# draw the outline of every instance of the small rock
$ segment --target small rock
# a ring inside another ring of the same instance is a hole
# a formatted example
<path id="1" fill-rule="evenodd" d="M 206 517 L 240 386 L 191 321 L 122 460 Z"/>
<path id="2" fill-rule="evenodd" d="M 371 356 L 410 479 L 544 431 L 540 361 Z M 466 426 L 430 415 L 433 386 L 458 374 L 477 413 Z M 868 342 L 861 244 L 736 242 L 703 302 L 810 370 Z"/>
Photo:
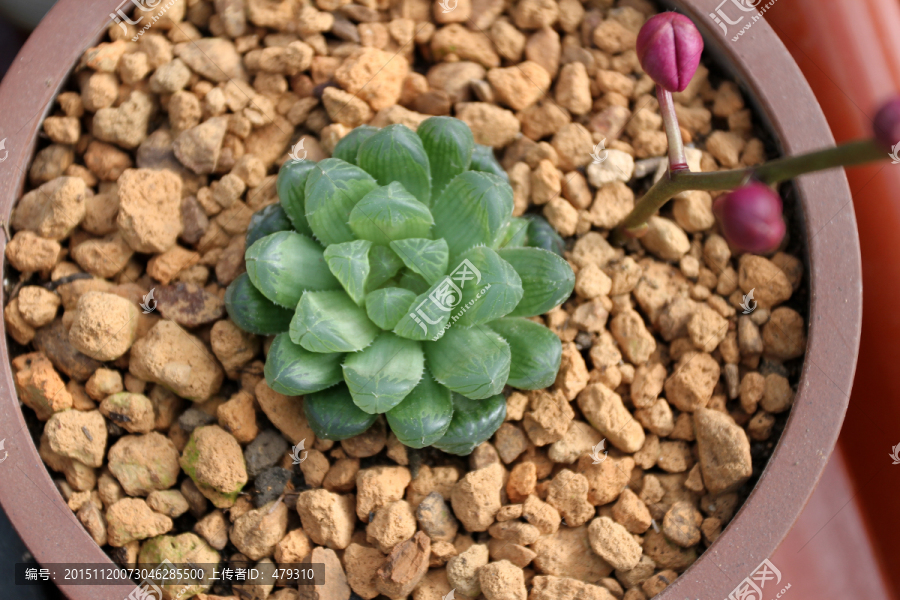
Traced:
<path id="1" fill-rule="evenodd" d="M 228 119 L 224 117 L 214 117 L 198 125 L 182 132 L 175 139 L 173 143 L 173 151 L 179 162 L 198 175 L 212 174 L 218 166 L 228 126 Z"/>
<path id="2" fill-rule="evenodd" d="M 689 353 L 682 357 L 674 367 L 672 375 L 666 380 L 665 391 L 668 401 L 680 410 L 690 412 L 706 406 L 720 377 L 720 367 L 716 361 L 711 355 L 704 353 Z"/>
<path id="3" fill-rule="evenodd" d="M 99 411 L 79 411 L 70 409 L 53 414 L 46 423 L 45 429 L 51 449 L 58 454 L 74 459 L 90 467 L 98 467 L 102 466 L 107 437 L 106 423 Z"/>
<path id="4" fill-rule="evenodd" d="M 739 426 L 726 414 L 713 410 L 702 408 L 694 411 L 694 427 L 704 483 L 708 491 L 713 495 L 732 491 L 745 482 L 753 473 L 749 441 L 743 429 Z"/>
<path id="5" fill-rule="evenodd" d="M 117 222 L 122 237 L 136 252 L 151 253 L 162 253 L 173 247 L 182 231 L 181 210 L 182 182 L 180 177 L 169 170 L 127 169 L 118 180 L 119 208 Z"/>
<path id="6" fill-rule="evenodd" d="M 771 261 L 763 257 L 747 254 L 740 257 L 738 273 L 738 284 L 745 295 L 754 289 L 754 297 L 760 308 L 771 308 L 787 300 L 791 297 L 793 290 L 791 283 L 783 271 Z"/>
<path id="7" fill-rule="evenodd" d="M 688 548 L 699 543 L 701 538 L 701 532 L 699 527 L 702 522 L 702 514 L 689 502 L 676 502 L 667 512 L 663 520 L 662 530 L 667 538 L 683 548 Z"/>
<path id="8" fill-rule="evenodd" d="M 309 554 L 312 548 L 308 536 L 304 533 L 302 529 L 298 528 L 288 532 L 276 545 L 274 553 L 275 561 L 281 564 L 301 563 Z"/>
<path id="9" fill-rule="evenodd" d="M 132 541 L 150 538 L 161 535 L 171 530 L 173 526 L 172 520 L 167 516 L 154 512 L 143 499 L 133 498 L 125 498 L 110 506 L 106 513 L 108 528 L 108 544 L 114 547 L 121 547 Z"/>
<path id="10" fill-rule="evenodd" d="M 662 532 L 650 530 L 644 535 L 643 550 L 644 554 L 654 562 L 657 568 L 664 569 L 671 569 L 679 572 L 684 570 L 697 559 L 697 551 L 692 548 L 683 549 L 669 541 Z"/>
<path id="11" fill-rule="evenodd" d="M 448 583 L 461 594 L 474 599 L 481 594 L 481 586 L 478 574 L 481 568 L 488 564 L 489 558 L 488 546 L 482 544 L 473 544 L 469 548 L 448 560 L 446 568 Z"/>
<path id="12" fill-rule="evenodd" d="M 162 384 L 180 396 L 193 401 L 206 401 L 220 388 L 223 378 L 222 370 L 213 356 L 202 342 L 186 332 L 174 322 L 163 320 L 157 323 L 146 335 L 135 343 L 131 351 L 129 367 L 131 374 L 143 380 Z"/>
<path id="13" fill-rule="evenodd" d="M 599 464 L 593 464 L 593 459 L 589 456 L 583 456 L 578 461 L 576 471 L 586 476 L 590 486 L 588 501 L 595 506 L 606 504 L 616 500 L 629 482 L 635 465 L 635 460 L 631 457 L 616 458 L 610 455 Z"/>
<path id="14" fill-rule="evenodd" d="M 635 452 L 641 448 L 645 439 L 643 428 L 625 407 L 620 396 L 599 382 L 588 386 L 578 397 L 578 405 L 582 412 L 591 424 L 617 448 L 625 452 Z"/>
<path id="15" fill-rule="evenodd" d="M 561 517 L 558 511 L 552 506 L 534 495 L 529 495 L 524 499 L 522 517 L 529 523 L 537 527 L 539 531 L 546 535 L 554 534 L 558 531 L 561 521 Z"/>
<path id="16" fill-rule="evenodd" d="M 430 539 L 422 532 L 418 532 L 413 538 L 395 546 L 384 565 L 378 570 L 375 585 L 379 592 L 392 598 L 401 598 L 412 592 L 428 571 L 430 551 Z"/>
<path id="17" fill-rule="evenodd" d="M 58 177 L 23 196 L 16 205 L 9 224 L 16 230 L 29 230 L 44 238 L 60 241 L 66 238 L 85 216 L 85 204 L 86 186 L 82 179 L 75 177 Z"/>
<path id="18" fill-rule="evenodd" d="M 612 600 L 616 598 L 606 588 L 576 580 L 568 577 L 563 577 L 540 575 L 532 579 L 532 590 L 529 596 L 529 600 L 557 600 L 565 598 L 577 598 L 581 600 Z"/>
<path id="19" fill-rule="evenodd" d="M 107 107 L 99 109 L 94 116 L 92 130 L 94 137 L 101 141 L 112 143 L 129 150 L 136 148 L 146 139 L 149 123 L 155 111 L 155 103 L 150 95 L 138 90 L 133 90 L 127 100 L 117 107 Z"/>
<path id="20" fill-rule="evenodd" d="M 353 592 L 364 600 L 371 600 L 380 594 L 375 583 L 377 576 L 377 572 L 385 562 L 385 557 L 378 549 L 351 543 L 344 552 L 344 561 L 348 583 Z"/>
<path id="21" fill-rule="evenodd" d="M 269 468 L 274 467 L 289 450 L 289 444 L 277 431 L 269 429 L 261 432 L 244 450 L 244 458 L 249 479 L 254 479 Z"/>
<path id="22" fill-rule="evenodd" d="M 376 455 L 384 449 L 387 439 L 387 428 L 384 419 L 378 418 L 371 427 L 361 434 L 341 441 L 341 446 L 348 455 L 357 458 L 365 458 Z"/>
<path id="23" fill-rule="evenodd" d="M 642 246 L 648 251 L 662 260 L 673 262 L 680 260 L 690 249 L 690 241 L 682 229 L 674 222 L 661 217 L 653 216 L 648 219 L 646 233 L 639 238 Z"/>
<path id="24" fill-rule="evenodd" d="M 223 512 L 218 509 L 216 509 L 207 514 L 196 523 L 193 529 L 194 532 L 202 537 L 209 545 L 217 550 L 221 550 L 229 543 L 229 523 Z"/>
<path id="25" fill-rule="evenodd" d="M 256 493 L 254 499 L 254 503 L 257 507 L 261 507 L 270 503 L 279 498 L 284 491 L 286 486 L 291 479 L 291 471 L 280 467 L 272 467 L 259 474 L 254 481 L 254 486 Z"/>
<path id="26" fill-rule="evenodd" d="M 175 485 L 179 474 L 178 452 L 171 440 L 156 431 L 143 435 L 125 435 L 110 447 L 108 458 L 109 469 L 119 482 L 126 493 L 133 496 L 139 495 L 143 496 L 157 490 L 165 490 Z"/>
<path id="27" fill-rule="evenodd" d="M 79 298 L 73 317 L 72 324 L 69 330 L 69 339 L 74 348 L 92 358 L 103 361 L 115 360 L 129 350 L 137 335 L 139 312 L 132 302 L 114 294 L 99 292 L 88 292 Z"/>
<path id="28" fill-rule="evenodd" d="M 522 110 L 537 101 L 549 89 L 551 81 L 550 76 L 545 69 L 533 61 L 524 61 L 512 67 L 491 69 L 487 74 L 487 80 L 493 88 L 498 102 L 506 105 L 514 110 Z"/>
<path id="29" fill-rule="evenodd" d="M 627 182 L 631 179 L 635 167 L 634 158 L 630 155 L 620 150 L 612 149 L 606 150 L 607 156 L 606 160 L 599 163 L 593 162 L 587 166 L 587 175 L 590 182 L 595 188 L 600 188 L 607 184 L 618 181 L 623 182 Z"/>
<path id="30" fill-rule="evenodd" d="M 5 253 L 7 258 L 15 269 L 23 273 L 48 271 L 54 267 L 60 255 L 61 247 L 58 242 L 40 237 L 29 231 L 19 231 L 7 245 Z"/>
<path id="31" fill-rule="evenodd" d="M 235 520 L 229 538 L 236 548 L 244 555 L 253 560 L 259 560 L 273 555 L 276 544 L 286 535 L 288 519 L 288 510 L 286 505 L 279 501 L 272 504 L 267 504 L 257 509 L 248 511 Z"/>
<path id="32" fill-rule="evenodd" d="M 354 498 L 351 494 L 342 496 L 322 489 L 303 491 L 298 497 L 296 507 L 303 525 L 303 529 L 315 543 L 338 550 L 346 548 L 350 543 L 355 524 L 354 509 Z"/>
<path id="33" fill-rule="evenodd" d="M 763 326 L 762 335 L 765 349 L 764 353 L 766 357 L 781 361 L 797 358 L 804 354 L 807 341 L 803 317 L 799 313 L 792 309 L 784 307 L 779 307 L 772 311 L 768 322 Z"/>
<path id="34" fill-rule="evenodd" d="M 334 74 L 334 79 L 344 90 L 365 101 L 376 111 L 396 104 L 399 99 L 403 82 L 409 71 L 409 64 L 403 56 L 393 55 L 373 47 L 366 47 L 358 50 L 346 58 Z"/>
<path id="35" fill-rule="evenodd" d="M 162 536 L 142 543 L 138 559 L 139 564 L 158 565 L 164 561 L 178 565 L 194 564 L 199 565 L 211 565 L 220 563 L 220 554 L 196 535 L 192 533 L 183 533 L 176 536 Z M 173 598 L 189 598 L 208 590 L 211 584 L 181 584 L 173 583 L 162 586 L 164 597 Z"/>
<path id="36" fill-rule="evenodd" d="M 249 392 L 242 390 L 236 393 L 226 402 L 217 407 L 217 416 L 219 424 L 236 438 L 239 443 L 246 444 L 252 441 L 257 435 L 259 430 L 256 421 L 256 403 L 253 396 Z"/>
<path id="37" fill-rule="evenodd" d="M 587 525 L 573 528 L 564 527 L 554 534 L 542 537 L 531 546 L 537 554 L 533 562 L 537 571 L 545 575 L 567 577 L 581 581 L 598 581 L 612 573 L 612 566 L 593 551 L 589 539 Z"/>
<path id="38" fill-rule="evenodd" d="M 588 502 L 589 482 L 584 475 L 574 473 L 567 469 L 563 469 L 552 479 L 547 489 L 547 503 L 557 509 L 566 522 L 567 526 L 576 527 L 586 523 L 594 516 L 595 508 Z"/>
<path id="39" fill-rule="evenodd" d="M 502 505 L 500 495 L 503 484 L 503 469 L 498 463 L 479 470 L 467 473 L 454 487 L 451 496 L 451 500 L 454 512 L 465 528 L 470 532 L 479 531 L 486 531 L 494 521 L 494 517 Z"/>
<path id="40" fill-rule="evenodd" d="M 409 469 L 405 467 L 380 466 L 361 470 L 357 473 L 356 484 L 357 489 L 356 514 L 362 522 L 368 522 L 369 514 L 382 506 L 402 499 L 406 489 L 411 480 Z"/>
<path id="41" fill-rule="evenodd" d="M 616 569 L 629 570 L 635 567 L 640 560 L 642 552 L 641 546 L 636 542 L 631 534 L 622 526 L 607 517 L 600 517 L 592 522 L 588 529 L 592 549 L 601 557 Z"/>
<path id="42" fill-rule="evenodd" d="M 432 492 L 420 502 L 416 511 L 416 518 L 422 530 L 434 541 L 447 541 L 451 542 L 455 539 L 458 528 L 458 523 L 440 493 Z"/>
<path id="43" fill-rule="evenodd" d="M 141 394 L 135 394 L 128 392 L 120 392 L 109 396 L 102 401 L 99 407 L 100 412 L 111 421 L 131 433 L 148 433 L 154 428 L 155 420 L 153 405 L 147 397 Z"/>
<path id="44" fill-rule="evenodd" d="M 651 525 L 651 516 L 647 507 L 641 499 L 630 489 L 624 489 L 612 509 L 612 515 L 615 520 L 633 534 L 643 534 Z"/>
<path id="45" fill-rule="evenodd" d="M 180 459 L 181 468 L 188 474 L 203 494 L 218 508 L 226 508 L 232 505 L 248 479 L 241 449 L 235 438 L 218 426 L 212 425 L 198 428 L 193 431 Z"/>
<path id="46" fill-rule="evenodd" d="M 304 600 L 349 600 L 351 596 L 351 589 L 348 584 L 348 580 L 337 554 L 333 549 L 314 548 L 310 556 L 310 563 L 324 564 L 324 584 L 315 586 L 301 587 L 298 598 Z"/>
<path id="47" fill-rule="evenodd" d="M 179 490 L 156 490 L 149 493 L 147 499 L 147 503 L 149 507 L 155 511 L 174 519 L 180 516 L 188 511 L 190 507 L 187 501 Z"/>
<path id="48" fill-rule="evenodd" d="M 513 113 L 495 105 L 478 102 L 468 102 L 457 105 L 456 116 L 470 127 L 473 133 L 476 143 L 490 146 L 494 148 L 501 148 L 513 141 L 520 131 L 520 123 Z"/>
<path id="49" fill-rule="evenodd" d="M 387 555 L 397 544 L 412 537 L 416 531 L 416 518 L 412 508 L 406 501 L 400 500 L 383 506 L 376 511 L 374 517 L 366 528 L 366 540 Z"/>
<path id="50" fill-rule="evenodd" d="M 525 585 L 523 569 L 506 560 L 490 563 L 480 569 L 479 575 L 482 591 L 487 600 L 526 600 L 527 592 Z"/>
<path id="51" fill-rule="evenodd" d="M 523 426 L 531 441 L 538 446 L 544 446 L 560 440 L 568 430 L 575 414 L 568 401 L 561 391 L 557 391 L 551 394 L 541 390 L 535 394 L 536 399 L 532 401 L 533 410 L 526 413 L 523 422 Z M 564 371 L 561 369 L 557 377 L 557 382 L 564 376 Z M 578 359 L 583 361 L 579 354 Z M 564 346 L 564 355 L 566 351 Z"/>
<path id="52" fill-rule="evenodd" d="M 193 41 L 174 45 L 174 54 L 194 71 L 206 79 L 215 82 L 224 82 L 235 79 L 244 81 L 246 77 L 241 58 L 237 51 L 233 42 L 223 38 L 201 38 Z"/>
<path id="53" fill-rule="evenodd" d="M 102 400 L 108 396 L 123 391 L 123 383 L 121 375 L 117 370 L 105 369 L 98 369 L 88 380 L 85 385 L 85 392 L 94 400 Z"/>
<path id="54" fill-rule="evenodd" d="M 270 421 L 288 440 L 292 444 L 298 444 L 304 440 L 307 447 L 312 447 L 315 443 L 315 435 L 309 426 L 303 411 L 303 404 L 302 399 L 283 395 L 274 391 L 266 384 L 265 380 L 261 380 L 255 387 L 255 395 L 260 407 Z"/>
<path id="55" fill-rule="evenodd" d="M 37 352 L 17 356 L 12 362 L 15 373 L 15 385 L 17 394 L 22 403 L 34 410 L 39 420 L 48 420 L 53 414 L 72 408 L 73 404 L 73 397 L 67 390 L 61 377 L 54 369 L 50 361 L 43 353 Z"/>

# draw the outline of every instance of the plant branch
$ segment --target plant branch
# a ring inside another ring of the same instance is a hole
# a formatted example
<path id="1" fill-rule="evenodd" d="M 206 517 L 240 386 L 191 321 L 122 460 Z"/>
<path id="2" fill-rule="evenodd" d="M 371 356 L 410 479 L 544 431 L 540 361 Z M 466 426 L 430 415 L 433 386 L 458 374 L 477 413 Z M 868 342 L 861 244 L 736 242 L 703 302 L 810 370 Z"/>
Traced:
<path id="1" fill-rule="evenodd" d="M 756 179 L 768 185 L 773 185 L 807 173 L 839 167 L 855 166 L 883 159 L 886 153 L 878 142 L 872 139 L 855 141 L 798 156 L 781 158 L 755 167 L 704 173 L 695 173 L 688 170 L 674 170 L 670 167 L 664 176 L 653 185 L 637 203 L 632 211 L 613 233 L 613 240 L 621 244 L 627 236 L 638 236 L 649 217 L 656 213 L 669 200 L 680 192 L 692 190 L 711 191 L 732 190 L 743 185 L 750 179 Z M 670 162 L 673 148 L 670 142 Z"/>
<path id="2" fill-rule="evenodd" d="M 688 170 L 684 147 L 679 124 L 675 112 L 674 103 L 671 92 L 665 89 L 661 86 L 657 84 L 656 89 L 657 96 L 667 138 L 668 146 L 669 169 L 672 171 Z"/>

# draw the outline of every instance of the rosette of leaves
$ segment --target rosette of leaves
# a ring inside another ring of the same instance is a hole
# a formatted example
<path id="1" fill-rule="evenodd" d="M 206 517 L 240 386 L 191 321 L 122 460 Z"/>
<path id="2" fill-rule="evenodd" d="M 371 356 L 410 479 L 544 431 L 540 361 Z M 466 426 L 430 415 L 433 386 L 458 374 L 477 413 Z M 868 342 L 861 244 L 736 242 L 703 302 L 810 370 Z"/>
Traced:
<path id="1" fill-rule="evenodd" d="M 477 146 L 467 125 L 448 116 L 424 120 L 416 132 L 397 124 L 379 130 L 363 125 L 338 142 L 332 157 L 321 161 L 287 161 L 280 171 L 277 186 L 280 202 L 255 213 L 247 233 L 246 272 L 230 285 L 225 298 L 229 315 L 240 328 L 260 335 L 275 335 L 265 362 L 265 378 L 273 390 L 291 396 L 305 395 L 304 410 L 314 432 L 323 439 L 338 440 L 361 434 L 383 413 L 399 441 L 415 449 L 430 445 L 462 456 L 490 437 L 505 419 L 504 386 L 537 390 L 553 383 L 560 365 L 561 341 L 552 331 L 528 319 L 554 308 L 568 298 L 575 284 L 572 269 L 557 253 L 528 245 L 529 220 L 512 217 L 513 192 L 490 148 Z M 534 245 L 550 245 L 543 235 Z"/>

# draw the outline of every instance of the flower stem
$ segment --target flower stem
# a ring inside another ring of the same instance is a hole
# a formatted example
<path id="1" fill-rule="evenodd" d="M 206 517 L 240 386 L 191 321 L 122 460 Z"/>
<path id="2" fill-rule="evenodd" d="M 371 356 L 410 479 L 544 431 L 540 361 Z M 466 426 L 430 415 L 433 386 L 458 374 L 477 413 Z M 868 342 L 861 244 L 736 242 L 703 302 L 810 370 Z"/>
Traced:
<path id="1" fill-rule="evenodd" d="M 877 141 L 871 139 L 855 141 L 798 156 L 781 158 L 755 167 L 704 173 L 695 173 L 688 170 L 674 170 L 670 168 L 665 175 L 652 186 L 636 204 L 632 211 L 612 234 L 612 241 L 622 243 L 626 237 L 640 236 L 647 220 L 669 200 L 680 192 L 692 190 L 713 191 L 732 190 L 743 185 L 750 179 L 756 179 L 768 185 L 773 185 L 807 173 L 839 167 L 853 166 L 876 161 L 884 158 L 887 152 Z M 670 142 L 670 162 L 672 149 Z"/>
<path id="2" fill-rule="evenodd" d="M 662 117 L 667 138 L 668 146 L 669 169 L 672 171 L 688 170 L 683 142 L 680 129 L 675 111 L 673 98 L 671 92 L 665 89 L 661 85 L 656 85 L 656 91 Z"/>

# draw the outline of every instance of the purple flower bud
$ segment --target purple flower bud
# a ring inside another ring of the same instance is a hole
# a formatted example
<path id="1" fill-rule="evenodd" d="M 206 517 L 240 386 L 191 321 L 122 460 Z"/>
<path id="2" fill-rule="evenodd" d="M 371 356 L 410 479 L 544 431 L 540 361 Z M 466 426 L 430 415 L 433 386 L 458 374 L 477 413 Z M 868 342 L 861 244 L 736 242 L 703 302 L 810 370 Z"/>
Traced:
<path id="1" fill-rule="evenodd" d="M 638 35 L 636 46 L 638 58 L 643 69 L 655 82 L 670 92 L 679 92 L 684 90 L 690 82 L 698 67 L 704 44 L 701 35 L 690 19 L 680 14 L 672 12 L 665 12 L 654 16 L 645 22 Z"/>
<path id="2" fill-rule="evenodd" d="M 780 196 L 770 188 L 762 183 L 755 182 L 746 185 L 716 199 L 713 205 L 713 211 L 719 221 L 724 237 L 735 249 L 756 254 L 764 254 L 774 251 L 780 244 L 785 234 L 786 227 L 782 215 L 783 206 Z"/>
<path id="3" fill-rule="evenodd" d="M 887 101 L 880 109 L 876 115 L 874 121 L 873 126 L 875 137 L 881 144 L 887 148 L 893 148 L 896 144 L 900 143 L 900 97 Z"/>

